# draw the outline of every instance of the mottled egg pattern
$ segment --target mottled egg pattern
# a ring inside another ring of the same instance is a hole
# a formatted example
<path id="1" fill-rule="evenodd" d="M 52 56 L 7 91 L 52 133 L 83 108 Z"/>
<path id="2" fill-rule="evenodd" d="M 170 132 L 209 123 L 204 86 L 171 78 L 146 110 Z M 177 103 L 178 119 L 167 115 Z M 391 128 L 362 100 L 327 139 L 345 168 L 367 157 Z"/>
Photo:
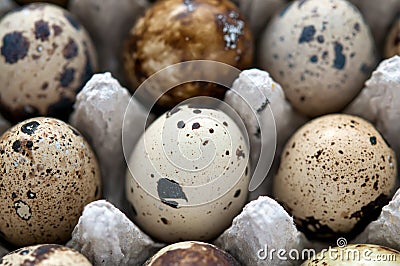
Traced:
<path id="1" fill-rule="evenodd" d="M 53 265 L 62 266 L 91 266 L 91 264 L 86 257 L 76 251 L 71 249 L 64 246 L 52 244 L 44 244 L 40 245 L 32 246 L 21 248 L 10 253 L 0 259 L 0 266 L 14 266 L 18 265 L 41 266 L 49 266 Z"/>
<path id="2" fill-rule="evenodd" d="M 327 115 L 311 121 L 298 130 L 287 143 L 282 154 L 280 168 L 274 180 L 274 195 L 293 216 L 298 226 L 311 238 L 333 238 L 344 235 L 354 236 L 362 231 L 368 223 L 377 218 L 383 206 L 387 204 L 395 185 L 396 175 L 396 164 L 395 155 L 376 129 L 369 123 L 359 117 L 337 114 L 339 115 Z"/>
<path id="3" fill-rule="evenodd" d="M 189 241 L 185 242 L 182 242 L 170 245 L 162 249 L 144 264 L 146 266 L 181 265 L 182 266 L 202 265 L 215 266 L 239 266 L 240 264 L 231 255 L 224 251 L 211 244 L 193 241 Z"/>
<path id="4" fill-rule="evenodd" d="M 394 22 L 389 31 L 388 35 L 386 39 L 384 54 L 386 58 L 389 58 L 395 55 L 400 55 L 400 14 L 397 19 Z"/>
<path id="5" fill-rule="evenodd" d="M 253 44 L 251 33 L 245 20 L 236 6 L 228 0 L 167 0 L 156 2 L 136 24 L 131 31 L 124 48 L 124 66 L 127 76 L 131 83 L 131 90 L 135 91 L 136 87 L 154 73 L 168 66 L 184 61 L 205 59 L 219 61 L 241 69 L 250 67 L 253 54 Z M 206 95 L 216 97 L 223 97 L 225 90 L 221 87 L 211 86 L 195 83 L 191 83 L 173 89 L 161 97 L 158 104 L 162 106 L 171 108 L 182 100 L 198 95 Z"/>
<path id="6" fill-rule="evenodd" d="M 358 10 L 345 0 L 299 0 L 292 2 L 278 14 L 277 14 L 263 34 L 259 52 L 260 63 L 263 68 L 270 72 L 274 79 L 281 84 L 287 97 L 297 110 L 309 116 L 313 116 L 340 111 L 357 95 L 374 66 L 376 61 L 374 43 L 369 29 Z"/>
<path id="7" fill-rule="evenodd" d="M 354 244 L 341 248 L 334 248 L 335 252 L 331 253 L 327 252 L 317 254 L 315 258 L 310 259 L 304 262 L 301 266 L 359 266 L 361 265 L 366 266 L 378 266 L 376 265 L 392 266 L 399 265 L 400 259 L 400 252 L 386 247 L 377 245 L 369 244 Z"/>
<path id="8" fill-rule="evenodd" d="M 24 121 L 5 132 L 0 140 L 0 236 L 16 246 L 28 245 L 36 243 L 62 243 L 68 240 L 73 229 L 85 205 L 94 200 L 99 198 L 101 190 L 100 185 L 100 175 L 96 158 L 88 144 L 76 130 L 62 121 L 51 118 L 35 118 Z"/>
<path id="9" fill-rule="evenodd" d="M 216 237 L 231 224 L 232 220 L 241 210 L 247 198 L 250 175 L 249 162 L 249 150 L 241 131 L 235 122 L 227 115 L 220 110 L 201 108 L 189 105 L 181 105 L 153 122 L 138 142 L 130 158 L 126 182 L 126 192 L 137 224 L 149 235 L 164 242 L 173 242 L 187 240 L 197 240 L 206 241 Z"/>
<path id="10" fill-rule="evenodd" d="M 2 85 L 0 89 L 0 110 L 4 117 L 14 122 L 20 121 L 27 118 L 43 115 L 56 117 L 66 120 L 72 109 L 76 94 L 90 77 L 97 66 L 94 48 L 86 31 L 67 10 L 49 4 L 32 4 L 15 10 L 4 17 L 0 23 L 0 81 Z"/>

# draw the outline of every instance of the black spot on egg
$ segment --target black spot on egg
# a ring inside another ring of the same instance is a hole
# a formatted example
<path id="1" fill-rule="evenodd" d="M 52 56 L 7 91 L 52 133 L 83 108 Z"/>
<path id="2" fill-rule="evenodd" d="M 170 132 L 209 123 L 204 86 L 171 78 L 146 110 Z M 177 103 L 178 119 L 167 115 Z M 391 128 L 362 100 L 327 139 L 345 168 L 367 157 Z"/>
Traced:
<path id="1" fill-rule="evenodd" d="M 3 45 L 1 48 L 1 53 L 5 59 L 6 63 L 13 64 L 22 59 L 27 55 L 29 48 L 30 44 L 27 38 L 24 37 L 21 32 L 15 32 L 17 31 L 6 34 L 3 38 Z"/>
<path id="2" fill-rule="evenodd" d="M 174 208 L 178 208 L 178 204 L 176 201 L 170 200 L 168 199 L 183 199 L 187 201 L 188 200 L 180 185 L 176 182 L 172 180 L 166 178 L 162 178 L 157 181 L 157 189 L 158 195 L 162 202 Z"/>
<path id="3" fill-rule="evenodd" d="M 33 121 L 29 122 L 25 124 L 21 127 L 21 132 L 26 134 L 30 135 L 34 134 L 35 130 L 39 127 L 40 124 L 36 121 Z"/>
<path id="4" fill-rule="evenodd" d="M 28 199 L 32 199 L 36 198 L 36 193 L 35 193 L 30 190 L 28 190 L 27 195 Z"/>
<path id="5" fill-rule="evenodd" d="M 342 70 L 345 66 L 346 62 L 346 58 L 344 54 L 343 53 L 343 46 L 339 42 L 335 42 L 334 45 L 335 58 L 334 60 L 333 67 L 339 70 Z"/>
<path id="6" fill-rule="evenodd" d="M 353 27 L 356 32 L 359 32 L 360 30 L 360 24 L 359 23 L 355 23 Z"/>
<path id="7" fill-rule="evenodd" d="M 315 27 L 312 25 L 311 25 L 303 28 L 302 32 L 298 41 L 299 44 L 304 43 L 312 41 L 316 32 Z"/>
<path id="8" fill-rule="evenodd" d="M 75 74 L 75 69 L 73 68 L 66 68 L 62 74 L 60 76 L 59 80 L 62 87 L 67 87 L 73 82 Z"/>
<path id="9" fill-rule="evenodd" d="M 40 20 L 35 22 L 35 37 L 37 40 L 46 41 L 47 41 L 50 35 L 50 28 L 48 24 L 48 23 L 43 20 Z"/>
<path id="10" fill-rule="evenodd" d="M 68 42 L 63 49 L 63 54 L 64 58 L 69 60 L 75 58 L 78 54 L 78 47 L 74 40 L 71 37 Z"/>
<path id="11" fill-rule="evenodd" d="M 166 218 L 162 217 L 161 219 L 162 223 L 166 225 L 170 223 L 169 222 Z"/>
<path id="12" fill-rule="evenodd" d="M 322 35 L 318 35 L 317 37 L 317 41 L 320 43 L 324 43 L 324 37 Z"/>
<path id="13" fill-rule="evenodd" d="M 366 64 L 363 63 L 362 65 L 361 63 L 360 70 L 363 74 L 368 75 L 371 71 L 371 67 L 370 67 Z"/>
<path id="14" fill-rule="evenodd" d="M 177 123 L 177 127 L 180 129 L 184 128 L 185 126 L 185 125 L 184 121 L 180 121 Z"/>
<path id="15" fill-rule="evenodd" d="M 237 159 L 238 159 L 242 158 L 240 157 L 245 158 L 245 154 L 242 149 L 237 148 L 236 153 Z"/>
<path id="16" fill-rule="evenodd" d="M 20 140 L 16 140 L 12 145 L 12 149 L 16 152 L 20 152 L 21 150 L 21 144 Z"/>
<path id="17" fill-rule="evenodd" d="M 371 145 L 376 145 L 377 143 L 376 137 L 375 136 L 371 136 L 373 137 L 370 137 L 370 141 Z"/>
<path id="18" fill-rule="evenodd" d="M 200 124 L 197 122 L 196 122 L 192 124 L 192 130 L 199 129 L 200 128 Z"/>
<path id="19" fill-rule="evenodd" d="M 214 133 L 214 129 L 210 128 L 209 131 L 210 134 L 213 134 Z"/>
<path id="20" fill-rule="evenodd" d="M 25 250 L 20 251 L 19 254 L 23 256 L 29 254 L 29 250 L 23 249 Z"/>
<path id="21" fill-rule="evenodd" d="M 318 58 L 317 55 L 314 55 L 310 57 L 310 62 L 313 63 L 317 63 L 318 62 Z"/>
<path id="22" fill-rule="evenodd" d="M 265 97 L 265 99 L 261 106 L 256 110 L 258 114 L 259 113 L 262 112 L 267 107 L 270 102 L 267 97 L 266 99 Z"/>
<path id="23" fill-rule="evenodd" d="M 27 147 L 25 148 L 31 149 L 33 146 L 33 142 L 31 141 L 27 141 L 25 145 Z"/>
<path id="24" fill-rule="evenodd" d="M 241 192 L 241 190 L 239 189 L 235 192 L 234 197 L 237 198 L 240 196 Z"/>
<path id="25" fill-rule="evenodd" d="M 11 196 L 12 196 L 13 199 L 17 198 L 17 195 L 14 191 Z"/>
<path id="26" fill-rule="evenodd" d="M 80 25 L 73 15 L 69 13 L 65 12 L 64 15 L 64 16 L 69 22 L 76 30 L 80 30 Z"/>
<path id="27" fill-rule="evenodd" d="M 55 36 L 59 36 L 63 31 L 61 27 L 55 24 L 51 26 L 53 27 L 52 28 Z"/>
<path id="28" fill-rule="evenodd" d="M 202 111 L 198 109 L 197 109 L 193 110 L 194 115 L 195 114 L 199 114 L 203 112 Z"/>

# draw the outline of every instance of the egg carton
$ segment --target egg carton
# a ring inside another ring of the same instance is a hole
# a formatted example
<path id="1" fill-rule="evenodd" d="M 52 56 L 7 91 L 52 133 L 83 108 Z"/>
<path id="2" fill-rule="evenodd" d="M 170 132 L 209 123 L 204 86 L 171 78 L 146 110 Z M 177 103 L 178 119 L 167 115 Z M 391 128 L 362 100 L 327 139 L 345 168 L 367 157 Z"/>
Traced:
<path id="1" fill-rule="evenodd" d="M 125 199 L 124 187 L 126 170 L 121 137 L 123 118 L 127 108 L 129 119 L 124 121 L 131 134 L 130 139 L 138 140 L 143 131 L 135 126 L 134 122 L 141 121 L 149 123 L 156 118 L 152 116 L 148 117 L 145 109 L 137 101 L 129 105 L 130 93 L 117 81 L 125 82 L 120 67 L 121 65 L 116 54 L 120 49 L 118 40 L 123 39 L 124 25 L 132 25 L 134 20 L 150 5 L 147 1 L 119 0 L 118 4 L 100 0 L 85 1 L 71 0 L 70 10 L 77 15 L 88 29 L 99 48 L 101 70 L 113 72 L 118 79 L 113 78 L 110 73 L 94 75 L 77 97 L 75 111 L 71 117 L 71 124 L 81 131 L 92 145 L 98 157 L 103 177 L 103 194 L 106 199 L 93 202 L 86 206 L 80 219 L 72 234 L 72 239 L 67 245 L 79 251 L 91 260 L 94 265 L 140 265 L 166 244 L 154 241 L 128 218 L 129 208 Z M 309 240 L 297 229 L 291 216 L 274 200 L 267 196 L 271 194 L 271 181 L 280 161 L 275 158 L 270 173 L 261 187 L 250 194 L 248 203 L 233 221 L 232 226 L 216 239 L 214 244 L 226 250 L 238 259 L 244 265 L 299 265 L 300 261 L 283 261 L 276 258 L 269 260 L 260 259 L 260 252 L 268 244 L 268 249 L 301 250 L 305 248 L 312 248 L 318 251 L 328 244 Z M 344 112 L 360 116 L 374 123 L 399 156 L 400 142 L 398 137 L 400 116 L 398 105 L 400 94 L 400 57 L 394 56 L 393 58 L 383 61 L 366 84 L 362 92 Z M 233 86 L 245 96 L 256 110 L 262 106 L 264 99 L 253 90 L 253 85 L 248 83 L 249 79 L 258 85 L 266 96 L 276 120 L 277 138 L 277 154 L 280 154 L 286 141 L 298 127 L 305 123 L 307 119 L 293 110 L 287 101 L 279 84 L 271 79 L 267 72 L 255 69 L 251 69 L 243 72 Z M 384 207 L 378 219 L 369 224 L 365 230 L 351 242 L 357 243 L 374 243 L 400 250 L 400 242 L 398 238 L 400 234 L 400 190 L 388 205 Z M 265 25 L 268 17 L 259 10 L 270 1 L 237 1 L 236 2 L 245 14 L 251 17 L 252 31 L 258 34 Z M 224 100 L 235 108 L 245 122 L 249 134 L 252 149 L 257 150 L 261 146 L 260 139 L 256 138 L 257 127 L 253 117 L 248 114 L 233 93 L 228 92 Z M 389 21 L 372 23 L 378 28 L 372 30 L 375 35 L 381 34 Z M 367 13 L 375 1 L 354 1 Z M 394 0 L 388 9 L 381 13 L 390 13 L 398 3 Z M 0 119 L 0 130 L 6 130 L 10 125 Z M 276 10 L 286 3 L 271 0 Z M 383 16 L 379 19 L 366 17 L 368 21 L 383 21 Z M 0 256 L 9 250 L 0 246 Z M 258 152 L 254 152 L 252 161 L 256 161 Z M 272 140 L 266 138 L 264 145 L 270 144 Z M 259 112 L 260 117 L 266 116 L 267 112 Z M 127 153 L 133 149 L 133 144 L 128 149 Z M 1 0 L 1 4 L 10 2 Z"/>

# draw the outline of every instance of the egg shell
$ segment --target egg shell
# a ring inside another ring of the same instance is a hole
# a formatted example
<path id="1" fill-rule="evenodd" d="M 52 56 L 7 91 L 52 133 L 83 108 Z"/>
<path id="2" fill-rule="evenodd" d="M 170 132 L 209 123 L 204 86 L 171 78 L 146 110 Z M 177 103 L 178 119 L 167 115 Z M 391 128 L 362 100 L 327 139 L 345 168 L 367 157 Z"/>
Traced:
<path id="1" fill-rule="evenodd" d="M 126 181 L 126 194 L 135 214 L 134 221 L 148 234 L 154 238 L 164 242 L 173 242 L 187 240 L 200 240 L 205 241 L 216 237 L 231 224 L 233 218 L 239 213 L 247 198 L 250 175 L 248 146 L 239 128 L 233 120 L 223 112 L 215 109 L 198 108 L 190 105 L 183 105 L 178 108 L 164 114 L 149 126 L 136 145 L 129 160 L 129 168 Z"/>
<path id="2" fill-rule="evenodd" d="M 99 168 L 94 154 L 86 141 L 74 128 L 57 119 L 38 117 L 21 122 L 4 133 L 0 140 L 0 163 L 1 167 L 0 180 L 0 235 L 12 244 L 18 246 L 28 245 L 36 243 L 63 243 L 67 241 L 85 205 L 94 200 L 99 198 L 101 193 Z"/>
<path id="3" fill-rule="evenodd" d="M 370 244 L 354 244 L 342 248 L 334 247 L 334 252 L 330 253 L 326 251 L 322 253 L 317 254 L 315 258 L 309 259 L 300 266 L 323 266 L 327 265 L 332 266 L 367 266 L 386 265 L 384 266 L 399 265 L 400 263 L 400 252 L 383 246 L 374 245 Z"/>
<path id="4" fill-rule="evenodd" d="M 44 244 L 40 245 L 25 247 L 21 248 L 10 253 L 0 259 L 0 266 L 17 265 L 46 266 L 91 266 L 91 264 L 86 257 L 76 251 L 71 249 L 64 246 L 52 244 Z"/>
<path id="5" fill-rule="evenodd" d="M 377 130 L 368 122 L 358 117 L 339 114 L 325 116 L 312 120 L 297 131 L 287 143 L 281 157 L 281 164 L 277 174 L 274 179 L 274 195 L 293 216 L 297 225 L 309 238 L 334 238 L 341 235 L 355 236 L 363 230 L 368 223 L 374 220 L 379 216 L 382 207 L 388 203 L 395 186 L 397 167 L 395 154 L 388 146 Z"/>
<path id="6" fill-rule="evenodd" d="M 144 264 L 146 266 L 177 265 L 186 266 L 194 265 L 225 266 L 238 266 L 240 265 L 231 255 L 211 244 L 193 241 L 187 241 L 170 245 L 162 249 Z"/>
<path id="7" fill-rule="evenodd" d="M 396 55 L 400 55 L 400 15 L 394 22 L 390 29 L 386 39 L 384 51 L 385 58 L 389 58 Z"/>
<path id="8" fill-rule="evenodd" d="M 144 16 L 138 20 L 136 24 L 131 30 L 123 51 L 124 67 L 127 77 L 131 84 L 132 91 L 152 74 L 166 67 L 180 62 L 192 60 L 212 60 L 222 62 L 241 69 L 249 67 L 252 61 L 253 53 L 253 43 L 251 33 L 246 22 L 239 9 L 231 2 L 227 0 L 168 0 L 164 1 L 158 1 L 148 9 Z M 196 95 L 204 95 L 222 98 L 226 88 L 215 86 L 207 86 L 203 83 L 190 83 L 175 88 L 162 96 L 157 104 L 170 109 L 181 101 Z M 171 73 L 171 80 L 176 80 L 177 73 Z M 197 72 L 208 70 L 192 69 Z"/>
<path id="9" fill-rule="evenodd" d="M 361 89 L 364 82 L 368 77 L 376 62 L 374 42 L 369 29 L 358 10 L 348 2 L 343 0 L 312 0 L 302 1 L 298 0 L 290 3 L 276 15 L 269 25 L 261 38 L 259 53 L 260 64 L 262 68 L 266 69 L 285 91 L 286 96 L 295 108 L 302 113 L 311 116 L 315 116 L 340 111 L 354 98 Z"/>
<path id="10" fill-rule="evenodd" d="M 0 89 L 0 111 L 6 119 L 17 122 L 27 118 L 44 115 L 60 118 L 66 121 L 72 109 L 76 94 L 91 76 L 97 67 L 95 52 L 91 41 L 86 31 L 69 12 L 59 7 L 49 4 L 32 4 L 15 10 L 6 15 L 0 22 L 0 37 L 1 43 L 0 66 L 0 82 L 3 84 Z"/>

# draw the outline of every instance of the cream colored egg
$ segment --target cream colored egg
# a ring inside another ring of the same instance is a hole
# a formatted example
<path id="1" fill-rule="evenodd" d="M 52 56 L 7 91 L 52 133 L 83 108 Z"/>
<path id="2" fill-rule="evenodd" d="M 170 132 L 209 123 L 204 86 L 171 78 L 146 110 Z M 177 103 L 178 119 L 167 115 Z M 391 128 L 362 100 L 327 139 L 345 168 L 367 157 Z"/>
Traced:
<path id="1" fill-rule="evenodd" d="M 231 255 L 213 245 L 206 243 L 194 241 L 188 241 L 184 242 L 181 242 L 170 245 L 162 249 L 158 252 L 143 265 L 150 266 L 178 265 L 182 266 L 201 265 L 237 266 L 241 265 Z"/>
<path id="2" fill-rule="evenodd" d="M 49 4 L 32 4 L 16 10 L 6 15 L 0 22 L 0 81 L 2 85 L 0 89 L 0 111 L 4 117 L 14 122 L 18 122 L 24 119 L 42 115 L 56 117 L 66 120 L 72 109 L 76 94 L 91 76 L 97 65 L 94 48 L 86 31 L 69 12 L 59 7 Z"/>
<path id="3" fill-rule="evenodd" d="M 370 73 L 375 66 L 376 60 L 374 42 L 369 29 L 358 10 L 346 0 L 298 0 L 290 3 L 272 20 L 261 38 L 261 44 L 259 48 L 259 58 L 261 66 L 268 71 L 277 82 L 281 84 L 287 97 L 297 110 L 309 116 L 313 116 L 340 111 L 353 99 L 362 88 L 364 81 L 368 78 Z"/>
<path id="4" fill-rule="evenodd" d="M 91 266 L 91 264 L 86 257 L 76 251 L 71 249 L 64 246 L 51 244 L 45 244 L 41 245 L 32 246 L 21 248 L 8 254 L 2 258 L 0 258 L 0 266 L 16 265 L 43 266 Z"/>
<path id="5" fill-rule="evenodd" d="M 203 108 L 189 105 L 182 105 L 163 115 L 150 125 L 137 144 L 129 160 L 129 169 L 126 182 L 126 192 L 135 214 L 135 222 L 147 233 L 156 239 L 166 242 L 174 242 L 182 240 L 209 240 L 217 236 L 230 225 L 233 219 L 241 210 L 247 198 L 250 175 L 249 162 L 249 151 L 247 137 L 231 117 L 219 110 Z"/>
<path id="6" fill-rule="evenodd" d="M 302 266 L 354 266 L 389 266 L 400 265 L 400 252 L 389 248 L 377 245 L 369 244 L 354 244 L 341 248 L 337 247 L 325 250 L 316 255 L 316 257 L 308 260 L 301 265 Z"/>
<path id="7" fill-rule="evenodd" d="M 383 206 L 387 204 L 395 187 L 397 163 L 395 155 L 380 134 L 369 122 L 354 116 L 337 114 L 328 115 L 315 119 L 305 125 L 296 132 L 287 143 L 282 154 L 280 167 L 274 181 L 274 195 L 293 216 L 298 227 L 311 238 L 335 238 L 343 235 L 354 236 L 362 231 L 368 223 L 377 218 Z"/>
<path id="8" fill-rule="evenodd" d="M 400 55 L 400 15 L 395 21 L 391 27 L 387 36 L 384 49 L 384 54 L 386 58 L 389 58 L 396 55 Z"/>
<path id="9" fill-rule="evenodd" d="M 14 245 L 19 246 L 30 245 L 36 243 L 64 243 L 71 237 L 71 233 L 78 220 L 85 205 L 101 196 L 100 173 L 96 158 L 88 143 L 84 139 L 76 130 L 67 124 L 57 119 L 38 117 L 21 122 L 4 133 L 0 139 L 0 203 L 0 233 L 2 238 Z"/>

